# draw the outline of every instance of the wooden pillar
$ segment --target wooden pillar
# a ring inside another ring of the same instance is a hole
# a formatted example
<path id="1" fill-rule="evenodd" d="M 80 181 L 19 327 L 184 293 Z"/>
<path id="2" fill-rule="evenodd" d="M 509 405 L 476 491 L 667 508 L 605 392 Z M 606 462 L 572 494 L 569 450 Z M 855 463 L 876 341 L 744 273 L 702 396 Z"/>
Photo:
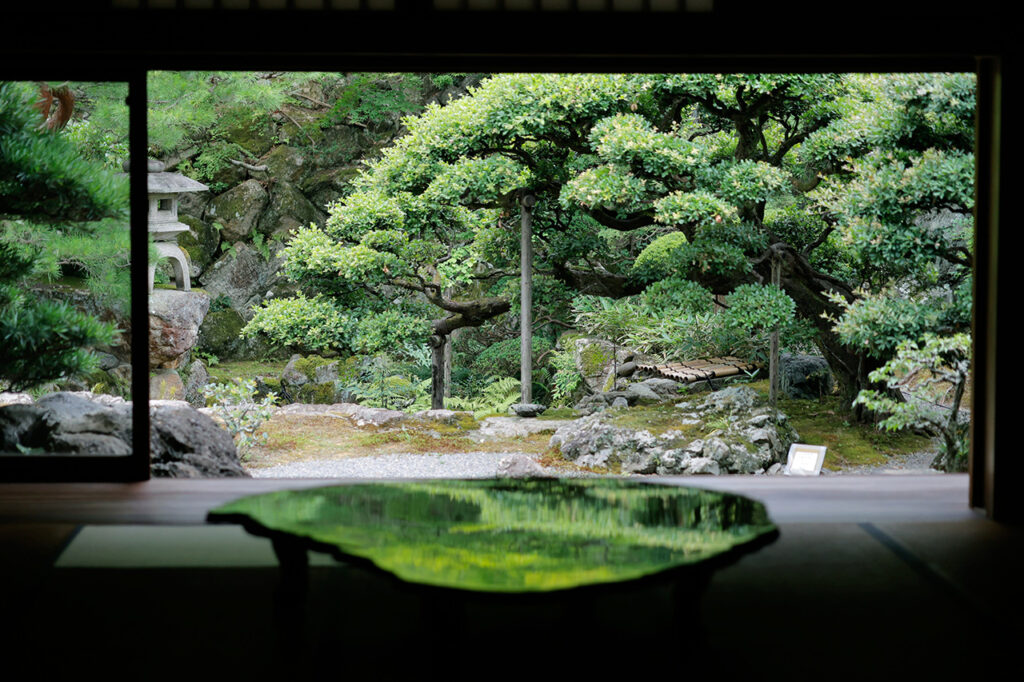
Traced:
<path id="1" fill-rule="evenodd" d="M 532 208 L 536 200 L 533 194 L 524 194 L 521 199 L 521 289 L 520 312 L 521 340 L 521 403 L 532 403 Z"/>
<path id="2" fill-rule="evenodd" d="M 778 418 L 777 404 L 779 377 L 778 367 L 779 363 L 779 330 L 777 325 L 771 333 L 770 338 L 769 376 L 770 382 L 770 404 L 772 412 L 772 419 L 777 422 Z M 771 264 L 771 285 L 779 289 L 781 284 L 780 266 L 777 258 L 773 253 Z"/>

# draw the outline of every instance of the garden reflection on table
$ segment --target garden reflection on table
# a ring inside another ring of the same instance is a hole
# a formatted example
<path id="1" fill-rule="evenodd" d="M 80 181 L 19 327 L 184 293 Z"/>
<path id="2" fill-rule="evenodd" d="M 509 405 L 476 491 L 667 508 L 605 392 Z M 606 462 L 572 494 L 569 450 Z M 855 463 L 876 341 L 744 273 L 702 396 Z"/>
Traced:
<path id="1" fill-rule="evenodd" d="M 697 563 L 777 533 L 761 503 L 726 493 L 616 479 L 491 479 L 361 484 L 279 492 L 243 498 L 211 511 L 210 521 L 250 521 L 273 533 L 282 533 L 336 548 L 342 556 L 361 557 L 406 581 L 455 589 L 489 592 L 541 592 L 634 579 Z"/>

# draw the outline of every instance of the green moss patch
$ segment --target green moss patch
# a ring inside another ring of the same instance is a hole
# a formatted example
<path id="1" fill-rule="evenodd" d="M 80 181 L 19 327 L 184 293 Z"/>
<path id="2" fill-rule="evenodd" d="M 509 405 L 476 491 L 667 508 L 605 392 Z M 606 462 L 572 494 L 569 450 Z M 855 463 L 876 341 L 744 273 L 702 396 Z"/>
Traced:
<path id="1" fill-rule="evenodd" d="M 581 351 L 580 355 L 582 367 L 582 373 L 586 376 L 594 376 L 601 373 L 603 369 L 613 358 L 611 350 L 604 347 L 603 345 L 595 343 L 586 347 Z"/>
<path id="2" fill-rule="evenodd" d="M 477 442 L 468 436 L 472 430 L 455 425 L 429 421 L 420 422 L 411 420 L 397 427 L 376 429 L 353 426 L 347 419 L 318 415 L 278 415 L 263 424 L 262 430 L 268 434 L 267 444 L 253 448 L 247 465 L 253 467 L 266 467 L 314 459 L 338 459 L 371 455 L 409 453 L 415 454 L 459 452 L 521 452 L 540 454 L 548 449 L 550 434 L 535 434 L 527 436 Z"/>
<path id="3" fill-rule="evenodd" d="M 319 367 L 329 364 L 335 361 L 316 355 L 311 355 L 299 359 L 294 363 L 294 368 L 312 381 L 315 377 L 315 370 Z"/>
<path id="4" fill-rule="evenodd" d="M 683 432 L 686 436 L 699 437 L 705 436 L 705 431 L 700 424 L 682 424 L 684 412 L 672 403 L 646 406 L 639 406 L 615 411 L 607 421 L 611 425 L 622 428 L 637 429 L 644 429 L 656 435 L 669 431 L 676 430 Z"/>
<path id="5" fill-rule="evenodd" d="M 871 425 L 855 423 L 842 408 L 839 397 L 829 396 L 820 401 L 812 400 L 779 400 L 779 409 L 789 417 L 791 424 L 799 434 L 801 443 L 828 446 L 824 465 L 826 469 L 839 470 L 849 467 L 886 464 L 891 457 L 921 451 L 933 450 L 934 446 L 931 438 L 907 432 L 888 432 Z"/>
<path id="6" fill-rule="evenodd" d="M 255 360 L 244 360 L 240 361 L 220 362 L 208 368 L 212 383 L 225 383 L 235 379 L 251 379 L 262 378 L 265 382 L 278 379 L 287 363 L 286 360 L 263 361 Z"/>

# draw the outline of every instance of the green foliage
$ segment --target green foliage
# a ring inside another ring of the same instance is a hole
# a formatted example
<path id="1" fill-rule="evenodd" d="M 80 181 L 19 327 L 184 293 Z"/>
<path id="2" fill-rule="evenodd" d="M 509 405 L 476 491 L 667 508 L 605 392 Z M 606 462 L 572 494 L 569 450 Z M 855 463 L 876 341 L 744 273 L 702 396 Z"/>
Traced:
<path id="1" fill-rule="evenodd" d="M 5 359 L 0 377 L 8 390 L 20 391 L 55 380 L 90 374 L 97 369 L 97 361 L 89 346 L 113 343 L 116 331 L 113 325 L 101 322 L 95 318 L 77 311 L 66 303 L 32 300 L 16 287 L 0 284 L 0 342 L 4 349 Z M 0 262 L 7 256 L 6 245 L 0 244 Z"/>
<path id="2" fill-rule="evenodd" d="M 926 333 L 919 341 L 903 341 L 898 347 L 895 357 L 870 375 L 871 381 L 882 382 L 889 389 L 907 394 L 907 399 L 898 401 L 888 394 L 875 390 L 861 391 L 855 402 L 888 416 L 878 426 L 888 430 L 921 429 L 942 438 L 941 451 L 933 463 L 933 467 L 947 471 L 966 471 L 969 444 L 968 433 L 969 423 L 961 418 L 959 410 L 966 387 L 971 358 L 970 336 L 964 334 L 942 337 Z"/>
<path id="3" fill-rule="evenodd" d="M 72 143 L 61 135 L 38 130 L 39 114 L 32 109 L 33 94 L 29 85 L 17 83 L 0 83 L 0 202 L 0 216 L 14 216 L 39 223 L 58 221 L 87 222 L 124 214 L 127 206 L 127 182 L 102 168 L 99 164 L 85 160 Z"/>
<path id="4" fill-rule="evenodd" d="M 330 110 L 319 121 L 320 127 L 326 128 L 339 124 L 372 124 L 389 117 L 413 113 L 420 108 L 416 96 L 422 86 L 421 77 L 408 73 L 353 73 L 347 75 L 345 83 L 335 95 L 335 100 Z"/>
<path id="5" fill-rule="evenodd" d="M 123 219 L 127 206 L 127 183 L 103 168 L 101 163 L 84 159 L 73 143 L 60 134 L 40 130 L 38 114 L 32 110 L 33 90 L 26 84 L 0 83 L 0 339 L 6 359 L 0 372 L 0 381 L 10 389 L 21 390 L 77 375 L 89 374 L 96 369 L 95 357 L 88 348 L 114 342 L 115 328 L 71 308 L 67 303 L 43 300 L 29 288 L 40 278 L 59 276 L 61 266 L 77 267 L 97 291 L 120 303 L 127 299 L 127 277 L 118 271 L 124 264 L 126 229 L 120 242 L 106 238 L 118 232 L 116 218 Z"/>
<path id="6" fill-rule="evenodd" d="M 584 379 L 576 366 L 574 352 L 570 346 L 555 352 L 551 357 L 549 363 L 553 370 L 551 397 L 552 405 L 570 405 L 575 402 L 584 383 Z"/>
<path id="7" fill-rule="evenodd" d="M 479 354 L 473 364 L 475 370 L 489 376 L 518 376 L 520 369 L 520 350 L 521 338 L 511 338 L 491 345 Z M 537 365 L 538 357 L 552 350 L 553 344 L 547 338 L 535 336 L 532 339 L 532 346 L 534 366 Z"/>
<path id="8" fill-rule="evenodd" d="M 293 100 L 291 93 L 298 86 L 318 76 L 313 73 L 179 71 L 151 71 L 147 73 L 148 111 L 148 136 L 152 154 L 161 155 L 197 144 L 204 144 L 210 140 L 225 140 L 227 129 L 242 122 L 253 123 L 261 112 L 272 111 Z M 211 171 L 216 163 L 212 158 L 205 165 Z"/>
<path id="9" fill-rule="evenodd" d="M 678 278 L 667 278 L 658 281 L 647 287 L 640 296 L 645 306 L 657 314 L 672 314 L 680 311 L 690 313 L 710 313 L 713 306 L 713 295 L 706 289 L 696 282 Z"/>
<path id="10" fill-rule="evenodd" d="M 447 398 L 445 402 L 447 408 L 473 412 L 475 420 L 490 414 L 506 414 L 512 404 L 519 402 L 521 395 L 521 385 L 519 380 L 513 377 L 501 377 L 491 379 L 480 395 L 473 398 L 459 398 L 455 397 Z"/>
<path id="11" fill-rule="evenodd" d="M 669 263 L 669 255 L 687 242 L 686 236 L 681 232 L 671 232 L 658 237 L 647 246 L 636 258 L 633 264 L 633 271 L 644 274 L 646 279 L 657 279 L 669 276 L 671 273 Z"/>
<path id="12" fill-rule="evenodd" d="M 724 314 L 726 324 L 740 332 L 744 331 L 752 335 L 762 335 L 786 324 L 793 319 L 796 306 L 792 299 L 777 287 L 746 284 L 736 288 L 728 297 L 728 308 Z"/>
<path id="13" fill-rule="evenodd" d="M 221 293 L 211 300 L 209 311 L 211 313 L 229 309 L 232 307 L 232 300 L 227 294 Z"/>
<path id="14" fill-rule="evenodd" d="M 337 388 L 354 396 L 360 403 L 373 407 L 392 409 L 407 409 L 422 395 L 423 383 L 413 383 L 408 377 L 401 374 L 402 366 L 386 354 L 379 353 L 375 355 L 360 357 L 357 366 L 355 381 L 341 379 Z"/>
<path id="15" fill-rule="evenodd" d="M 221 419 L 235 440 L 241 461 L 247 459 L 253 447 L 264 445 L 267 439 L 267 434 L 259 431 L 260 427 L 272 414 L 277 396 L 268 395 L 258 402 L 253 398 L 256 388 L 255 381 L 247 379 L 218 384 L 214 383 L 206 385 L 203 389 L 203 393 L 209 406 L 213 409 L 215 416 Z"/>
<path id="16" fill-rule="evenodd" d="M 835 74 L 502 74 L 487 79 L 460 99 L 428 106 L 421 115 L 404 119 L 406 133 L 365 167 L 345 199 L 331 206 L 326 229 L 300 231 L 287 248 L 289 273 L 311 296 L 364 287 L 392 300 L 396 288 L 421 294 L 437 308 L 431 317 L 480 324 L 501 314 L 495 306 L 487 316 L 454 312 L 494 296 L 512 303 L 520 190 L 534 194 L 533 224 L 535 268 L 581 294 L 612 294 L 623 302 L 578 307 L 578 325 L 617 343 L 634 342 L 667 356 L 731 353 L 761 357 L 766 332 L 778 324 L 789 343 L 807 343 L 809 324 L 831 343 L 839 333 L 821 322 L 822 307 L 838 321 L 844 307 L 824 297 L 830 288 L 849 301 L 866 297 L 851 293 L 866 284 L 875 292 L 909 291 L 903 298 L 922 302 L 963 290 L 971 261 L 972 76 L 943 74 L 877 75 Z M 794 299 L 749 285 L 763 279 L 769 244 L 794 258 L 782 281 Z M 861 382 L 855 368 L 866 352 L 883 360 L 896 346 L 882 344 L 871 350 L 859 345 L 832 369 L 848 382 Z M 695 287 L 733 295 L 729 313 L 712 317 Z M 967 318 L 959 292 L 939 322 L 952 326 Z M 562 322 L 568 314 L 568 295 L 542 303 Z M 362 90 L 374 91 L 365 80 L 351 94 L 345 116 L 362 106 Z M 642 300 L 628 297 L 647 288 Z"/>
<path id="17" fill-rule="evenodd" d="M 256 309 L 253 317 L 241 332 L 242 337 L 252 337 L 259 333 L 265 334 L 274 344 L 284 347 L 299 347 L 315 352 L 346 347 L 356 324 L 352 319 L 329 299 L 320 295 L 308 299 L 301 292 L 293 298 L 268 300 Z"/>

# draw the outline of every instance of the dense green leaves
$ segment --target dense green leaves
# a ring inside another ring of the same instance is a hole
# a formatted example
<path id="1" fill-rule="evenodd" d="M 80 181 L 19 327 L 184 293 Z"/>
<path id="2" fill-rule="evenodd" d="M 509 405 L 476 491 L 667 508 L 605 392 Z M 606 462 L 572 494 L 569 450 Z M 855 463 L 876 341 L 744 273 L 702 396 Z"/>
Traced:
<path id="1" fill-rule="evenodd" d="M 4 358 L 0 372 L 0 387 L 21 390 L 91 372 L 97 367 L 91 347 L 113 343 L 116 328 L 72 308 L 68 303 L 44 300 L 30 288 L 41 279 L 59 277 L 62 267 L 76 268 L 110 302 L 123 305 L 127 297 L 127 182 L 104 167 L 105 161 L 90 160 L 62 133 L 41 130 L 39 113 L 31 108 L 34 100 L 32 85 L 0 82 L 0 343 Z"/>
<path id="2" fill-rule="evenodd" d="M 912 428 L 923 429 L 942 438 L 943 447 L 933 466 L 948 471 L 965 471 L 967 467 L 968 442 L 968 422 L 960 413 L 960 405 L 965 392 L 971 361 L 971 343 L 968 334 L 957 334 L 943 338 L 927 332 L 919 341 L 911 340 L 900 343 L 895 356 L 882 367 L 872 373 L 871 380 L 883 383 L 888 388 L 906 395 L 908 399 L 897 401 L 889 394 L 874 390 L 862 391 L 856 402 L 888 415 L 878 426 L 890 430 Z"/>
<path id="3" fill-rule="evenodd" d="M 591 324 L 588 314 L 621 314 L 621 325 L 605 325 L 607 333 L 677 357 L 710 351 L 761 354 L 764 334 L 778 326 L 791 344 L 806 343 L 811 324 L 849 394 L 867 381 L 862 359 L 886 360 L 901 341 L 927 331 L 963 329 L 971 255 L 973 76 L 958 74 L 845 75 L 841 74 L 506 74 L 488 78 L 462 98 L 429 106 L 422 115 L 405 118 L 406 133 L 365 168 L 344 200 L 332 205 L 325 230 L 300 230 L 287 250 L 289 273 L 312 292 L 336 293 L 362 287 L 390 297 L 397 287 L 418 294 L 435 306 L 434 331 L 456 324 L 474 326 L 501 313 L 482 314 L 483 301 L 498 298 L 513 305 L 521 194 L 532 193 L 535 269 L 570 290 L 624 300 L 603 310 L 582 311 L 575 323 Z M 772 254 L 785 254 L 781 289 L 766 287 Z M 708 312 L 712 293 L 729 297 L 729 311 L 715 319 Z M 565 296 L 538 303 L 551 317 L 564 316 Z M 835 330 L 823 322 L 823 313 L 837 322 Z"/>

